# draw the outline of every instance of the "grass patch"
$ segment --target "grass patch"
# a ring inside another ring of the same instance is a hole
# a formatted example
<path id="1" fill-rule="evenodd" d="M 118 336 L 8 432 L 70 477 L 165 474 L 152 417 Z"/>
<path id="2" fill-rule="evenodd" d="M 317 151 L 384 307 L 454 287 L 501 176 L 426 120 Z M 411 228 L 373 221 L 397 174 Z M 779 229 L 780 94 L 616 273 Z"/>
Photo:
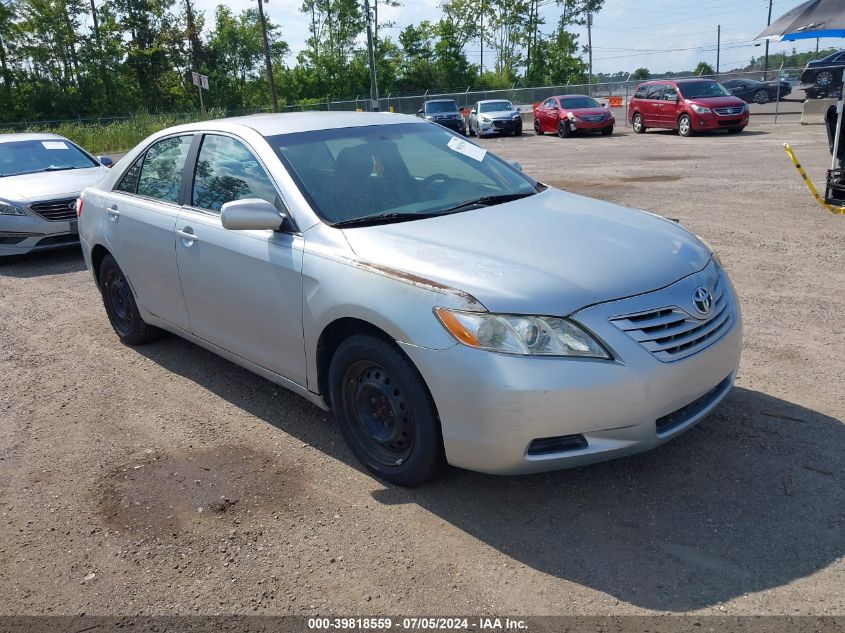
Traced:
<path id="1" fill-rule="evenodd" d="M 29 126 L 13 131 L 28 132 L 48 132 L 58 134 L 73 141 L 94 154 L 104 154 L 110 152 L 121 152 L 129 150 L 151 134 L 171 126 L 197 121 L 226 117 L 225 109 L 219 108 L 212 108 L 203 113 L 198 112 L 181 114 L 153 114 L 142 112 L 127 119 L 113 121 L 65 122 L 47 126 Z"/>

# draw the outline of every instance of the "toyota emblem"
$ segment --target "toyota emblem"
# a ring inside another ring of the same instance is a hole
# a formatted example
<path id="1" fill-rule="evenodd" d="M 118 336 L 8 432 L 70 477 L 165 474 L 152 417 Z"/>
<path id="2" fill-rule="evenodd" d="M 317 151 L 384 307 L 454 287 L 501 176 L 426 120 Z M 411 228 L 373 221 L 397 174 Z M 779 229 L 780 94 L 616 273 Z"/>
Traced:
<path id="1" fill-rule="evenodd" d="M 699 287 L 694 291 L 693 298 L 693 304 L 696 310 L 701 314 L 706 315 L 710 313 L 713 305 L 713 298 L 711 293 L 707 288 Z"/>

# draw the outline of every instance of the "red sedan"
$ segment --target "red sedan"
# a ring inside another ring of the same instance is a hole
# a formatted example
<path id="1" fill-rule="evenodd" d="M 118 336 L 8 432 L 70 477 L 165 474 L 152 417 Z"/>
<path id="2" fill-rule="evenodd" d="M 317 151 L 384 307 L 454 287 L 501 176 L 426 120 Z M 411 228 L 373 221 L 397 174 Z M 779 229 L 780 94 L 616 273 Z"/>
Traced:
<path id="1" fill-rule="evenodd" d="M 577 133 L 599 132 L 603 135 L 612 135 L 614 126 L 615 118 L 608 108 L 602 106 L 591 97 L 586 95 L 566 95 L 551 97 L 534 106 L 534 130 L 537 135 L 542 135 L 547 132 L 556 133 L 561 137 L 568 138 Z"/>

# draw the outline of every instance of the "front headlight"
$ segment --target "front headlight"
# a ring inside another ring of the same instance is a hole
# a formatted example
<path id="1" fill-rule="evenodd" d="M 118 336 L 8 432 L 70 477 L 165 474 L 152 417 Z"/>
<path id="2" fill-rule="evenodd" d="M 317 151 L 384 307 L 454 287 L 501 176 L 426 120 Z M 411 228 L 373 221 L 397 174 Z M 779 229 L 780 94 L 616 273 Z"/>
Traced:
<path id="1" fill-rule="evenodd" d="M 694 104 L 691 106 L 694 111 L 699 114 L 709 113 L 711 112 L 710 108 Z"/>
<path id="2" fill-rule="evenodd" d="M 0 215 L 24 216 L 25 214 L 23 210 L 17 206 L 11 203 L 4 201 L 0 200 Z"/>
<path id="3" fill-rule="evenodd" d="M 485 123 L 490 123 L 491 121 L 492 120 L 488 117 L 486 116 L 482 116 L 481 115 L 480 120 Z"/>
<path id="4" fill-rule="evenodd" d="M 437 307 L 435 313 L 443 326 L 462 344 L 482 350 L 521 355 L 567 356 L 612 359 L 604 347 L 583 329 L 571 321 L 554 317 L 496 314 L 460 311 Z"/>
<path id="5" fill-rule="evenodd" d="M 425 115 L 425 119 L 429 121 L 434 121 L 434 117 L 431 115 Z"/>

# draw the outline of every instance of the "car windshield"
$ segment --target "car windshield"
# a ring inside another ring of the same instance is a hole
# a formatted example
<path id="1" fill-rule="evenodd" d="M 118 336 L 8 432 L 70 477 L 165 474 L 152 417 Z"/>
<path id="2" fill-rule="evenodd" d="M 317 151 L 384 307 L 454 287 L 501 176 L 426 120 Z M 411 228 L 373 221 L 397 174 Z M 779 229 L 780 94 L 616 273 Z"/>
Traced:
<path id="1" fill-rule="evenodd" d="M 453 113 L 458 112 L 457 104 L 453 101 L 437 101 L 433 102 L 427 102 L 425 105 L 425 110 L 426 114 L 449 113 Z"/>
<path id="2" fill-rule="evenodd" d="M 730 96 L 730 92 L 717 82 L 713 81 L 695 81 L 697 82 L 682 83 L 678 86 L 682 95 L 687 99 L 704 98 L 713 97 Z"/>
<path id="3" fill-rule="evenodd" d="M 320 217 L 329 224 L 364 222 L 404 221 L 476 208 L 534 194 L 545 188 L 498 157 L 438 126 L 429 124 L 395 124 L 329 129 L 273 136 L 267 139 L 294 178 L 301 191 Z"/>
<path id="4" fill-rule="evenodd" d="M 506 111 L 510 111 L 514 110 L 514 106 L 508 101 L 494 101 L 492 102 L 481 103 L 479 106 L 479 113 Z"/>
<path id="5" fill-rule="evenodd" d="M 601 106 L 592 98 L 585 96 L 581 96 L 579 97 L 570 97 L 562 98 L 561 101 L 563 107 L 569 110 L 587 108 L 597 108 Z"/>
<path id="6" fill-rule="evenodd" d="M 59 138 L 51 139 L 16 141 L 0 143 L 0 177 L 10 176 L 51 171 L 60 171 L 74 169 L 82 169 L 96 167 L 97 163 L 69 141 Z"/>

